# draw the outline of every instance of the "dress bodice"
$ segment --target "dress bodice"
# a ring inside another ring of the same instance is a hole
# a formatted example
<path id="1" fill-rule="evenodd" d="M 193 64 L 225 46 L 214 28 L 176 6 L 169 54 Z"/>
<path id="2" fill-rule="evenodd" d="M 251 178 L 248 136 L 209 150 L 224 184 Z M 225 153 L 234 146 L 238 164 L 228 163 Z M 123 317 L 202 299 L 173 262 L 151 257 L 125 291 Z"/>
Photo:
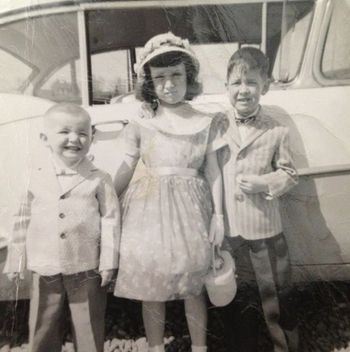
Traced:
<path id="1" fill-rule="evenodd" d="M 203 163 L 207 148 L 207 143 L 209 132 L 209 125 L 197 133 L 185 135 L 175 135 L 159 129 L 153 129 L 141 128 L 141 134 L 140 155 L 144 163 L 148 167 L 174 167 L 193 168 L 198 169 Z"/>
<path id="2" fill-rule="evenodd" d="M 165 167 L 174 167 L 200 169 L 205 159 L 206 154 L 216 149 L 217 147 L 219 136 L 217 124 L 213 122 L 212 117 L 203 117 L 195 126 L 190 127 L 186 133 L 177 134 L 165 128 L 154 120 L 140 120 L 131 122 L 124 130 L 124 138 L 127 145 L 128 157 L 141 158 L 145 165 L 150 168 Z"/>

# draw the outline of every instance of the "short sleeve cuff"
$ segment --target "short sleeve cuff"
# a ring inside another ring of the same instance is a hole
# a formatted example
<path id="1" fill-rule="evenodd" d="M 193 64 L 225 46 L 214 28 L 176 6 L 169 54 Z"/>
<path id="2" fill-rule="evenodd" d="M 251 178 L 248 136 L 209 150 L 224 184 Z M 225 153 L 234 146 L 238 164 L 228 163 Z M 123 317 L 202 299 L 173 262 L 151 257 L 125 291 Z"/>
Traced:
<path id="1" fill-rule="evenodd" d="M 216 138 L 212 143 L 208 144 L 206 153 L 208 154 L 216 151 L 220 149 L 226 145 L 227 145 L 227 141 L 226 141 L 222 138 Z"/>

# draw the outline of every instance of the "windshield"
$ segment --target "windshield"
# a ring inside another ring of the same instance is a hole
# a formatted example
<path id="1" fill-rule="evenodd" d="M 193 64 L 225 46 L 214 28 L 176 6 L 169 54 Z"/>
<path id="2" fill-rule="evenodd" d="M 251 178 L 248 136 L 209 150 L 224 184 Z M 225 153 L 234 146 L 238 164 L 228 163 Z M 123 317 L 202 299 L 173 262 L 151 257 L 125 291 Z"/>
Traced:
<path id="1" fill-rule="evenodd" d="M 22 93 L 27 85 L 29 81 L 30 76 L 35 72 L 35 67 L 32 67 L 29 63 L 22 61 L 22 59 L 17 56 L 2 49 L 0 49 L 0 70 L 1 74 L 0 87 L 0 93 Z"/>
<path id="2" fill-rule="evenodd" d="M 77 103 L 81 103 L 79 91 L 79 74 L 75 68 L 74 64 L 79 58 L 79 47 L 77 17 L 77 13 L 66 13 L 32 18 L 28 18 L 0 26 L 0 75 L 2 79 L 0 86 L 1 92 L 33 95 L 56 101 L 73 101 Z"/>

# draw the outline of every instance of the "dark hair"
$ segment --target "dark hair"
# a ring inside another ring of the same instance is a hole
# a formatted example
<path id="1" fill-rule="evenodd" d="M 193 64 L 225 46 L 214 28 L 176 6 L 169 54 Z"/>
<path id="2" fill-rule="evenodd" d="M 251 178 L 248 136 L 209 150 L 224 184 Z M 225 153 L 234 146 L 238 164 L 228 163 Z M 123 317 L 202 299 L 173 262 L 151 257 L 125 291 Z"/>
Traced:
<path id="1" fill-rule="evenodd" d="M 265 79 L 269 78 L 269 60 L 267 56 L 260 50 L 254 47 L 243 47 L 234 53 L 229 60 L 227 70 L 227 80 L 232 72 L 234 67 L 239 66 L 245 71 L 249 70 L 253 70 L 257 69 L 260 73 L 263 78 Z"/>
<path id="2" fill-rule="evenodd" d="M 138 79 L 135 91 L 135 95 L 137 99 L 153 104 L 158 100 L 157 96 L 154 90 L 154 86 L 150 71 L 150 66 L 155 67 L 164 67 L 175 66 L 184 63 L 186 71 L 187 85 L 185 97 L 186 100 L 191 100 L 202 92 L 202 86 L 198 79 L 199 67 L 196 65 L 191 57 L 184 52 L 170 51 L 155 57 L 144 65 L 144 77 Z"/>

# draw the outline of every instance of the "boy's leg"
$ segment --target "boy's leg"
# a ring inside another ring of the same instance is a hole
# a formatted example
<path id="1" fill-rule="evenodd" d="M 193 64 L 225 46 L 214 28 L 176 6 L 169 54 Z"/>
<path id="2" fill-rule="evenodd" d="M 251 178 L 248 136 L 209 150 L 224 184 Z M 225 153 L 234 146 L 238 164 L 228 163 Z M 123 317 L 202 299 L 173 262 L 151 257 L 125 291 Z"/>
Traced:
<path id="1" fill-rule="evenodd" d="M 299 339 L 298 332 L 297 310 L 294 308 L 298 306 L 298 298 L 295 291 L 293 289 L 291 281 L 291 268 L 288 247 L 284 234 L 281 234 L 271 239 L 272 243 L 270 247 L 270 257 L 272 257 L 273 268 L 275 272 L 276 284 L 277 284 L 280 307 L 280 324 L 287 336 L 289 351 L 293 352 L 298 350 Z"/>
<path id="2" fill-rule="evenodd" d="M 260 305 L 259 294 L 255 279 L 255 274 L 251 262 L 249 252 L 249 248 L 246 241 L 240 237 L 228 238 L 228 250 L 230 250 L 235 260 L 237 279 L 237 294 L 233 301 L 226 307 L 220 308 L 220 312 L 224 322 L 224 329 L 225 343 L 227 352 L 258 352 L 258 340 L 260 321 Z"/>
<path id="3" fill-rule="evenodd" d="M 72 325 L 77 352 L 103 352 L 105 324 L 105 315 L 107 292 L 106 287 L 102 288 L 100 275 L 94 271 L 89 271 L 71 275 L 64 275 L 63 279 L 68 298 L 68 302 L 72 319 Z"/>
<path id="4" fill-rule="evenodd" d="M 287 267 L 285 258 L 277 258 L 274 254 L 274 246 L 275 240 L 278 240 L 278 237 L 263 240 L 250 241 L 250 256 L 254 269 L 259 290 L 266 324 L 270 333 L 274 347 L 274 352 L 284 352 L 289 351 L 285 334 L 280 325 L 280 307 L 276 273 L 277 272 L 276 268 L 279 267 L 279 270 L 283 269 L 281 273 L 286 271 Z"/>
<path id="5" fill-rule="evenodd" d="M 29 352 L 60 352 L 62 348 L 62 335 L 61 322 L 65 296 L 65 292 L 61 275 L 49 276 L 41 276 L 35 273 L 33 275 L 32 297 L 30 303 L 29 328 Z"/>

